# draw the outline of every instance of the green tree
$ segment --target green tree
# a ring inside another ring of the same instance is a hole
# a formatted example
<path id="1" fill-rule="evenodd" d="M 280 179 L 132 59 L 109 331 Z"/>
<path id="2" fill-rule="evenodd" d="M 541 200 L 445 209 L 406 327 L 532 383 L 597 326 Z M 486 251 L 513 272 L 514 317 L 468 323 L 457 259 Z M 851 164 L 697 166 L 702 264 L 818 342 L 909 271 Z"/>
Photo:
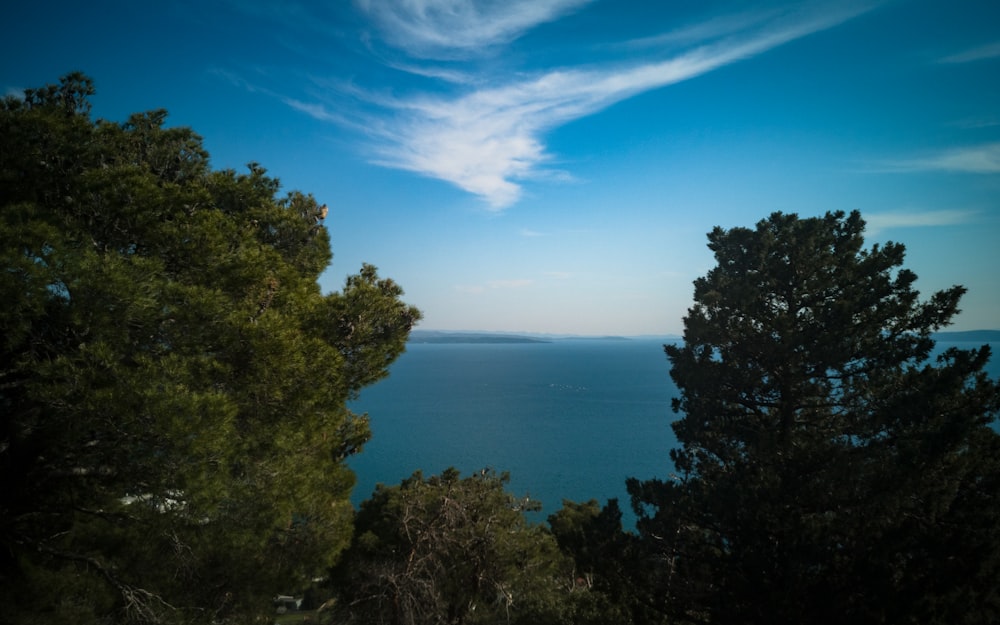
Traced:
<path id="1" fill-rule="evenodd" d="M 516 498 L 504 489 L 509 476 L 486 471 L 464 478 L 454 468 L 426 479 L 419 471 L 396 487 L 379 485 L 371 498 L 360 505 L 353 544 L 332 575 L 337 595 L 334 611 L 336 623 L 442 624 L 453 625 L 484 623 L 572 623 L 572 595 L 576 594 L 570 563 L 560 553 L 554 537 L 542 526 L 528 525 L 524 512 L 537 507 L 529 500 Z"/>
<path id="2" fill-rule="evenodd" d="M 574 607 L 574 625 L 588 624 L 601 625 L 612 623 L 618 625 L 655 623 L 656 612 L 650 614 L 637 594 L 630 576 L 638 564 L 636 535 L 623 532 L 621 521 L 622 515 L 616 499 L 612 499 L 602 508 L 595 499 L 580 504 L 565 499 L 561 509 L 548 517 L 549 526 L 561 550 L 571 558 L 574 564 L 574 577 L 578 585 L 586 588 L 590 592 L 580 596 Z"/>
<path id="3" fill-rule="evenodd" d="M 681 446 L 670 453 L 679 475 L 668 481 L 628 482 L 647 554 L 644 578 L 673 622 L 732 623 L 987 623 L 1000 621 L 1000 534 L 1000 438 L 994 428 L 1000 403 L 1000 386 L 983 372 L 990 349 L 947 350 L 935 356 L 932 332 L 950 323 L 965 289 L 956 285 L 920 302 L 913 272 L 903 268 L 904 247 L 894 242 L 864 250 L 862 217 L 837 213 L 806 219 L 776 212 L 755 228 L 713 229 L 708 239 L 718 265 L 695 283 L 694 304 L 686 316 L 683 344 L 665 346 L 680 395 L 672 405 L 682 416 L 673 426 Z"/>
<path id="4" fill-rule="evenodd" d="M 386 374 L 388 364 L 401 353 L 419 311 L 401 302 L 402 289 L 367 265 L 339 293 L 323 294 L 316 280 L 331 261 L 324 206 L 297 191 L 278 198 L 279 182 L 254 163 L 246 174 L 212 170 L 200 138 L 187 128 L 164 128 L 164 110 L 132 115 L 124 124 L 90 119 L 91 80 L 73 73 L 57 84 L 26 92 L 23 100 L 7 97 L 0 108 L 0 426 L 0 622 L 224 622 L 264 610 L 273 595 L 326 568 L 350 542 L 352 512 L 348 497 L 355 478 L 343 461 L 370 437 L 366 416 L 349 412 L 345 401 Z"/>

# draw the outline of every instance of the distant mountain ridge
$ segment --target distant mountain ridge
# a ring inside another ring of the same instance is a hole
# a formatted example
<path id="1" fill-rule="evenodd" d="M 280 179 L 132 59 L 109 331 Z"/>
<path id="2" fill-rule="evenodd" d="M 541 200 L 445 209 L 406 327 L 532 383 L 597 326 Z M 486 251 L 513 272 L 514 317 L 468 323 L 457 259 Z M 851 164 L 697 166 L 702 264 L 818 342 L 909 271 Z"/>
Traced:
<path id="1" fill-rule="evenodd" d="M 972 330 L 968 331 L 950 331 L 933 333 L 932 336 L 936 341 L 949 342 L 976 342 L 981 343 L 1000 342 L 1000 330 Z"/>
<path id="2" fill-rule="evenodd" d="M 414 343 L 464 344 L 496 344 L 519 343 L 549 343 L 561 340 L 629 340 L 628 338 L 619 336 L 591 336 L 540 334 L 521 334 L 497 332 L 455 331 L 423 330 L 413 330 L 410 334 L 409 342 Z"/>
<path id="3" fill-rule="evenodd" d="M 507 344 L 530 343 L 549 343 L 562 340 L 618 340 L 623 341 L 639 339 L 651 339 L 675 342 L 683 337 L 667 334 L 661 336 L 653 335 L 646 335 L 630 337 L 618 336 L 594 336 L 559 334 L 512 333 L 502 332 L 475 331 L 413 330 L 410 335 L 409 343 L 459 344 Z M 949 331 L 933 333 L 931 338 L 940 342 L 960 342 L 993 343 L 1000 342 L 1000 330 L 971 330 L 969 331 Z"/>
<path id="4" fill-rule="evenodd" d="M 468 344 L 472 343 L 479 344 L 530 343 L 547 343 L 552 341 L 543 339 L 519 335 L 487 333 L 455 332 L 424 330 L 414 330 L 410 332 L 409 342 L 414 343 Z"/>

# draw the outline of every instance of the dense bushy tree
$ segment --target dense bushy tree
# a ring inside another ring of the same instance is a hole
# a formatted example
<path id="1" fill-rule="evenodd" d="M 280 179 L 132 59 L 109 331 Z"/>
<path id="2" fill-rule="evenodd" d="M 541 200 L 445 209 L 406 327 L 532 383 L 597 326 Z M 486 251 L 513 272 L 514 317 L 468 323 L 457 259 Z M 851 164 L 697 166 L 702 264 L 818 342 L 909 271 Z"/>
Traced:
<path id="1" fill-rule="evenodd" d="M 753 228 L 713 229 L 708 242 L 719 264 L 695 284 L 694 305 L 685 316 L 684 343 L 665 347 L 680 394 L 673 406 L 682 416 L 673 426 L 681 446 L 670 453 L 679 475 L 668 481 L 628 482 L 649 556 L 643 576 L 672 622 L 733 623 L 988 623 L 1000 621 L 1000 437 L 993 428 L 1000 404 L 1000 387 L 982 371 L 990 355 L 988 348 L 935 352 L 932 332 L 950 323 L 965 289 L 955 286 L 920 302 L 913 272 L 903 268 L 904 247 L 894 243 L 863 248 L 863 221 L 857 212 L 804 219 L 776 212 Z"/>
<path id="2" fill-rule="evenodd" d="M 573 622 L 577 625 L 589 624 L 602 625 L 613 623 L 617 625 L 644 624 L 656 621 L 657 613 L 649 610 L 630 576 L 642 564 L 635 535 L 622 530 L 622 514 L 616 499 L 612 499 L 602 508 L 595 499 L 580 503 L 564 500 L 562 508 L 548 517 L 549 526 L 561 550 L 572 558 L 577 584 L 586 587 L 589 593 L 576 602 Z"/>
<path id="3" fill-rule="evenodd" d="M 328 566 L 350 540 L 352 474 L 343 462 L 369 438 L 366 416 L 351 413 L 344 403 L 360 389 L 385 375 L 387 366 L 401 351 L 419 312 L 400 301 L 402 289 L 367 265 L 337 293 L 323 295 L 316 281 L 331 259 L 323 206 L 297 191 L 278 198 L 279 182 L 253 163 L 246 174 L 211 170 L 199 137 L 187 128 L 164 128 L 165 111 L 132 115 L 124 124 L 90 119 L 91 80 L 74 73 L 55 85 L 25 92 L 24 100 L 7 97 L 0 108 L 0 471 L 0 622 L 93 622 L 224 621 L 255 612 L 277 592 Z"/>
<path id="4" fill-rule="evenodd" d="M 356 538 L 333 574 L 337 597 L 333 610 L 335 623 L 438 625 L 520 623 L 537 625 L 572 623 L 575 597 L 587 590 L 576 586 L 569 561 L 561 555 L 555 540 L 543 526 L 528 525 L 524 512 L 535 507 L 529 500 L 516 498 L 504 489 L 509 477 L 486 471 L 464 478 L 452 468 L 437 476 L 425 478 L 419 471 L 395 487 L 378 486 L 370 499 L 362 503 L 356 519 Z"/>

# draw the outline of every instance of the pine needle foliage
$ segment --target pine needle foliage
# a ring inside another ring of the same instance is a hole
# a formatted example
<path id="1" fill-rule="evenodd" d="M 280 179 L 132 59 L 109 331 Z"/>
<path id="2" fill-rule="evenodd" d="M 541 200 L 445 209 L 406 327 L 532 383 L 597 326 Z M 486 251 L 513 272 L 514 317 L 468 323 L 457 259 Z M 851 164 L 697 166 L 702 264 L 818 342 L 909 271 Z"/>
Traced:
<path id="1" fill-rule="evenodd" d="M 904 246 L 894 242 L 865 248 L 861 214 L 836 212 L 810 219 L 777 212 L 751 228 L 714 229 L 708 237 L 718 265 L 695 282 L 694 303 L 685 318 L 684 342 L 665 347 L 679 393 L 672 406 L 682 416 L 672 425 L 681 446 L 670 453 L 678 473 L 673 479 L 628 482 L 647 556 L 646 593 L 674 623 L 748 624 L 839 623 L 991 623 L 1000 621 L 1000 495 L 1000 437 L 996 432 L 1000 386 L 982 370 L 990 357 L 990 348 L 936 350 L 931 333 L 951 323 L 965 289 L 957 285 L 920 300 L 914 272 L 904 268 Z"/>
<path id="2" fill-rule="evenodd" d="M 331 259 L 324 209 L 310 195 L 294 192 L 278 197 L 279 182 L 255 163 L 245 173 L 212 169 L 200 137 L 188 128 L 167 128 L 164 110 L 135 114 L 122 124 L 90 118 L 91 79 L 76 72 L 51 85 L 4 99 L 0 111 L 0 502 L 0 622 L 111 623 L 231 622 L 270 611 L 269 598 L 324 570 L 350 542 L 352 474 L 344 461 L 370 438 L 366 417 L 347 410 L 346 400 L 387 373 L 387 366 L 400 354 L 419 312 L 401 301 L 402 289 L 367 265 L 337 293 L 323 294 L 317 280 Z"/>

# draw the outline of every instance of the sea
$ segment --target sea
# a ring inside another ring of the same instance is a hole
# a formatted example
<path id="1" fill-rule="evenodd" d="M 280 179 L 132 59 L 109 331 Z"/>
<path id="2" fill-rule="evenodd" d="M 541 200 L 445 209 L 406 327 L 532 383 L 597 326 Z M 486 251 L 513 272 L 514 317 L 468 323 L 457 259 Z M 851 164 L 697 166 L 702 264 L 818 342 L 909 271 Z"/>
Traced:
<path id="1" fill-rule="evenodd" d="M 391 367 L 389 377 L 364 390 L 350 409 L 369 415 L 373 439 L 349 462 L 358 479 L 352 499 L 355 506 L 370 496 L 377 484 L 395 485 L 419 469 L 427 477 L 454 466 L 464 476 L 484 470 L 510 473 L 509 492 L 541 502 L 542 510 L 528 515 L 531 522 L 542 522 L 561 507 L 564 498 L 575 502 L 619 500 L 626 530 L 635 525 L 625 484 L 628 477 L 667 479 L 673 470 L 668 451 L 679 445 L 669 424 L 679 417 L 669 407 L 678 390 L 669 376 L 669 364 L 662 345 L 675 339 L 560 339 L 549 342 L 515 343 L 412 343 Z M 995 379 L 1000 376 L 1000 343 L 994 342 L 988 373 Z M 939 343 L 938 352 L 950 346 L 969 348 L 983 343 Z"/>

